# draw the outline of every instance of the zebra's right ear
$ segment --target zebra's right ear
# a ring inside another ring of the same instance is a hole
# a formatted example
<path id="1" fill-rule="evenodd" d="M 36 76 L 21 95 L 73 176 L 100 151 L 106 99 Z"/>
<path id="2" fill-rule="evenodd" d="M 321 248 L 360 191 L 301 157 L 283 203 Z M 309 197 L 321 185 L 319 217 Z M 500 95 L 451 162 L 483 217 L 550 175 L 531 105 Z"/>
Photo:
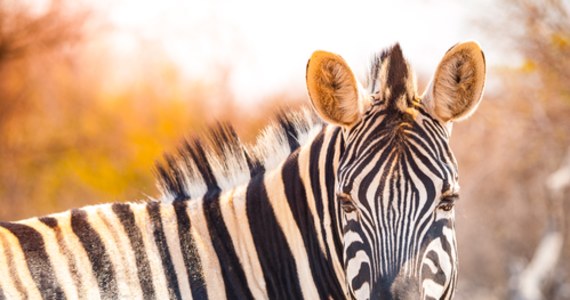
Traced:
<path id="1" fill-rule="evenodd" d="M 363 112 L 365 102 L 362 90 L 352 71 L 343 58 L 335 54 L 323 51 L 315 51 L 308 62 L 307 66 L 306 79 L 309 96 L 316 111 L 322 119 L 330 123 L 345 127 L 350 127 L 360 120 Z"/>

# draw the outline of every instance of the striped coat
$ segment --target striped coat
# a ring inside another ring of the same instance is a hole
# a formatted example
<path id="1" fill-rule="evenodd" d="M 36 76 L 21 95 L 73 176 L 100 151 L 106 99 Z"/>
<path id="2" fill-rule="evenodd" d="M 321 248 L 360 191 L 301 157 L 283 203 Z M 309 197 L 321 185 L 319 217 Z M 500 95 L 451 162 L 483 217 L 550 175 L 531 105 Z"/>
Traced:
<path id="1" fill-rule="evenodd" d="M 90 206 L 48 216 L 0 224 L 0 299 L 343 299 L 447 299 L 452 297 L 457 277 L 453 206 L 457 196 L 457 167 L 448 145 L 451 123 L 472 114 L 481 97 L 484 77 L 484 60 L 477 44 L 464 42 L 450 49 L 440 64 L 430 87 L 422 97 L 417 97 L 412 72 L 397 45 L 379 54 L 372 65 L 367 91 L 362 88 L 342 58 L 327 52 L 315 51 L 307 67 L 307 86 L 316 115 L 307 110 L 279 115 L 275 123 L 267 128 L 253 147 L 242 144 L 230 126 L 219 125 L 203 137 L 186 141 L 177 154 L 167 156 L 157 168 L 161 197 L 137 203 L 118 203 Z M 386 206 L 394 209 L 371 209 Z M 411 186 L 399 182 L 412 182 Z"/>

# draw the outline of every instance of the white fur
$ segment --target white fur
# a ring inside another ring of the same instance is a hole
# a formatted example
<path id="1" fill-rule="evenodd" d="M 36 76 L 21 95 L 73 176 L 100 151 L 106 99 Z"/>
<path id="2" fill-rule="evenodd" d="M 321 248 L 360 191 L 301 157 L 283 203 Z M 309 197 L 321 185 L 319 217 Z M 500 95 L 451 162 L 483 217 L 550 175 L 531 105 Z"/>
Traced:
<path id="1" fill-rule="evenodd" d="M 243 150 L 254 160 L 260 161 L 267 172 L 273 170 L 291 154 L 287 134 L 276 122 L 264 128 L 254 145 L 241 145 L 243 151 L 235 151 L 229 148 L 221 149 L 225 154 L 224 160 L 210 149 L 206 154 L 208 162 L 219 186 L 222 190 L 227 190 L 247 183 L 250 179 L 250 173 Z M 301 146 L 313 139 L 322 128 L 322 124 L 309 109 L 304 108 L 297 112 L 288 114 L 286 118 L 293 122 L 297 136 L 297 141 Z M 188 163 L 181 158 L 178 158 L 178 169 L 184 173 L 184 190 L 192 199 L 202 197 L 207 191 L 207 187 L 197 168 L 193 162 Z M 174 201 L 175 195 L 159 183 L 158 186 L 160 193 L 158 200 L 168 203 Z"/>

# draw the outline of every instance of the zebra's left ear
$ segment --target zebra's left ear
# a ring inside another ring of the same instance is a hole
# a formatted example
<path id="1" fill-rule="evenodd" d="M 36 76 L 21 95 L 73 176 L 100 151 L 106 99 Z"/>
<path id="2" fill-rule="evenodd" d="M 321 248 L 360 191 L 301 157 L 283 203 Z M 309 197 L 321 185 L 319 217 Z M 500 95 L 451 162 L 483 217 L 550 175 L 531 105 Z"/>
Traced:
<path id="1" fill-rule="evenodd" d="M 470 41 L 458 44 L 447 51 L 439 65 L 432 81 L 421 100 L 427 109 L 434 115 L 444 122 L 459 121 L 469 117 L 476 109 L 482 97 L 486 74 L 485 57 L 478 43 Z"/>
<path id="2" fill-rule="evenodd" d="M 311 57 L 307 65 L 306 79 L 308 92 L 314 107 L 319 116 L 326 121 L 333 124 L 344 127 L 350 127 L 360 120 L 365 108 L 365 94 L 350 68 L 343 58 L 335 54 L 323 51 L 315 51 Z"/>

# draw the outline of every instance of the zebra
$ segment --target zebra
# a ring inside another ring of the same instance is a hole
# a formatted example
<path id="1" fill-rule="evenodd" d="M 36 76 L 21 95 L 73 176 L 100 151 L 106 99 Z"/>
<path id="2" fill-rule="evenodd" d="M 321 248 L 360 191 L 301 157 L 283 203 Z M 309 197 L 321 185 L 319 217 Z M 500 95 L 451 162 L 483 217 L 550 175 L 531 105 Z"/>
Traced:
<path id="1" fill-rule="evenodd" d="M 418 97 L 415 76 L 397 43 L 374 56 L 365 85 L 360 83 L 344 59 L 339 55 L 324 51 L 315 51 L 307 64 L 306 81 L 312 109 L 280 113 L 252 147 L 242 143 L 231 126 L 219 123 L 204 136 L 187 139 L 176 153 L 167 155 L 156 167 L 160 197 L 138 202 L 100 204 L 21 221 L 0 222 L 0 299 L 345 299 L 451 299 L 456 288 L 458 264 L 455 233 L 454 206 L 459 198 L 457 163 L 449 145 L 452 124 L 468 117 L 475 111 L 481 100 L 486 76 L 484 55 L 476 41 L 455 44 L 445 53 L 426 92 Z"/>

